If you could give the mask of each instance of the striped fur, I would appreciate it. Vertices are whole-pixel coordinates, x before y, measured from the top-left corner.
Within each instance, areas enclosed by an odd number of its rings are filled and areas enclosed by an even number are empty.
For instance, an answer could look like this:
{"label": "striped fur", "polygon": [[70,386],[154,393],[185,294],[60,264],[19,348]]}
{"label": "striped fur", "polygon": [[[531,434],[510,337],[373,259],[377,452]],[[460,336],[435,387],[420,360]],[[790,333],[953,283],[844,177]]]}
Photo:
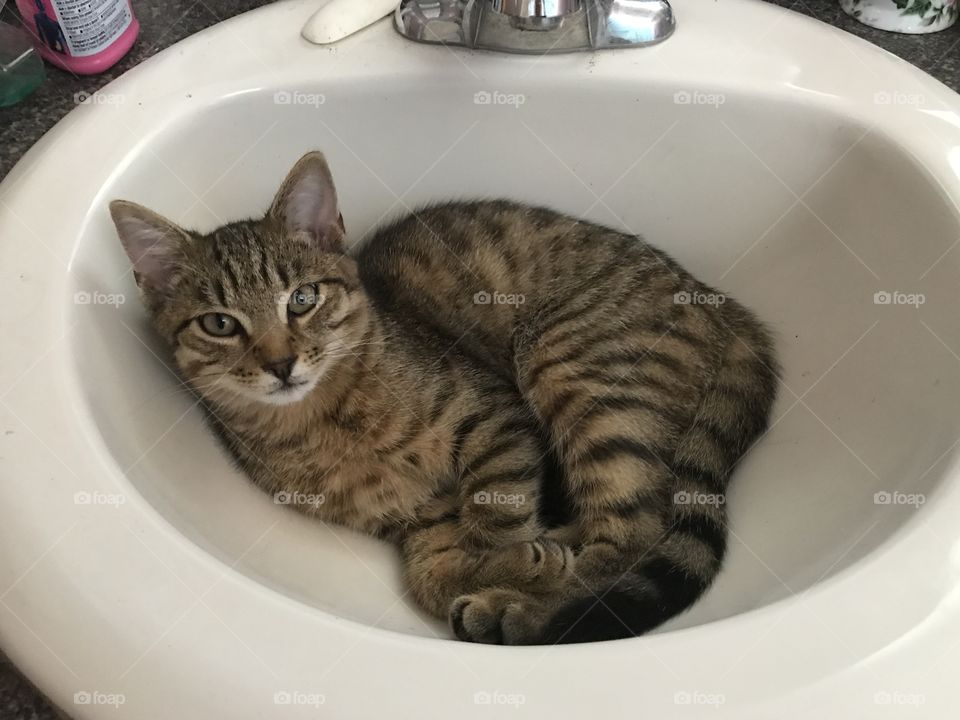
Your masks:
{"label": "striped fur", "polygon": [[[705,591],[721,567],[726,547],[725,492],[732,470],[765,428],[778,381],[771,339],[749,310],[692,277],[668,256],[632,236],[546,210],[504,202],[455,203],[428,208],[384,228],[353,258],[345,253],[333,184],[322,156],[314,152],[297,163],[264,220],[234,223],[203,237],[181,229],[136,205],[115,202],[114,217],[158,329],[168,339],[185,380],[201,395],[221,436],[256,483],[313,516],[397,542],[414,598],[434,615],[448,615],[455,634],[466,641],[515,644],[576,642],[637,636],[687,608]],[[276,301],[307,282],[322,290],[323,303],[302,318],[279,314]],[[294,402],[273,402],[277,380],[265,368],[286,356],[294,357],[292,376],[310,390]],[[211,310],[239,317],[244,332],[235,339],[209,338],[196,319]],[[143,261],[144,237],[153,242],[147,263]]]}

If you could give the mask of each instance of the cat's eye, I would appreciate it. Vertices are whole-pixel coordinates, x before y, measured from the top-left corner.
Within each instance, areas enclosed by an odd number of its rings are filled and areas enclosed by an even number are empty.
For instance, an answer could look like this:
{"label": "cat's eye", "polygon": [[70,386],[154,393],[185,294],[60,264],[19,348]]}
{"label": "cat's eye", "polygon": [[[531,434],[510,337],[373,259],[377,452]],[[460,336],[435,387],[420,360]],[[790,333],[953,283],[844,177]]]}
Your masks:
{"label": "cat's eye", "polygon": [[324,298],[319,292],[317,285],[313,284],[307,284],[299,287],[291,294],[288,304],[288,311],[291,315],[298,316],[304,315],[316,306],[322,304]]}
{"label": "cat's eye", "polygon": [[229,315],[222,313],[208,313],[200,317],[199,321],[202,328],[205,332],[212,336],[219,337],[229,337],[237,334],[241,328],[240,324],[236,319]]}

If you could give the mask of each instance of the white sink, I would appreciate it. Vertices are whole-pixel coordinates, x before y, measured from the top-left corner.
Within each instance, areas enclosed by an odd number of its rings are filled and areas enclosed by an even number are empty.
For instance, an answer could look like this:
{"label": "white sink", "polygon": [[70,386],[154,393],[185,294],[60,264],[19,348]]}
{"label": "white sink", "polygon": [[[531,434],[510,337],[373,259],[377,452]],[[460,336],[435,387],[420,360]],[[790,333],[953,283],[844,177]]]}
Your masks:
{"label": "white sink", "polygon": [[[63,121],[29,153],[0,187],[0,327],[0,644],[37,684],[75,718],[252,718],[489,717],[501,703],[512,717],[709,717],[714,718],[944,716],[956,706],[951,669],[960,657],[958,595],[960,329],[954,303],[960,274],[960,97],[892,55],[826,26],[761,2],[676,0],[676,35],[655,48],[533,58],[446,49],[403,41],[386,20],[328,49],[311,46],[297,35],[316,3],[291,0],[236,18],[177,45],[118,80]],[[407,601],[390,547],[301,517],[253,488],[218,447],[191,396],[180,388],[147,324],[105,205],[116,196],[137,201],[200,230],[262,212],[292,161],[314,147],[325,151],[335,174],[350,238],[359,242],[381,222],[436,199],[500,196],[543,204],[641,235],[755,310],[776,331],[785,373],[772,429],[736,474],[729,500],[733,535],[728,563],[715,586],[694,609],[645,638],[568,648],[498,648],[461,644]]]}

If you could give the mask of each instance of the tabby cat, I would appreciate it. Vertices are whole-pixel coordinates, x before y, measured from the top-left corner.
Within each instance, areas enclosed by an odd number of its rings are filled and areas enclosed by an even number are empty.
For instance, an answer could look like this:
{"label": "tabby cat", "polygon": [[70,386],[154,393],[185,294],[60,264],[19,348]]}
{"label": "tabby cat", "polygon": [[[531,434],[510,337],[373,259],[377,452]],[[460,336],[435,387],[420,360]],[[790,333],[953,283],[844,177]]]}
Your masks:
{"label": "tabby cat", "polygon": [[749,311],[696,280],[666,254],[629,235],[547,210],[503,201],[452,203],[428,207],[385,228],[353,256],[348,254],[334,184],[323,154],[312,152],[296,163],[263,219],[231,223],[206,235],[189,231],[132,202],[114,201],[110,211],[157,331],[169,342],[178,369],[206,406],[212,423],[247,474],[260,486],[310,515],[397,543],[411,593],[428,612],[448,619],[456,636],[466,641],[509,644],[572,643],[640,635],[690,606],[709,586],[724,558],[727,531],[723,498],[732,469],[765,428],[778,382],[770,336]]}

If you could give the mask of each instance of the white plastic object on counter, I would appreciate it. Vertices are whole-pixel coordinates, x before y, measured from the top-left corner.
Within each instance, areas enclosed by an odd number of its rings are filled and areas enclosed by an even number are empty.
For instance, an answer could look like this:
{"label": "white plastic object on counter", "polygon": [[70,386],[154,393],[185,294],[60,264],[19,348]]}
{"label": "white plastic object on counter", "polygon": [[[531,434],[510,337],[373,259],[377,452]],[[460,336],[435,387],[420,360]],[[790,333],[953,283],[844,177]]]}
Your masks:
{"label": "white plastic object on counter", "polygon": [[391,13],[397,7],[397,0],[364,0],[360,3],[356,0],[329,0],[307,22],[302,31],[302,36],[314,44],[328,44],[336,42],[365,28]]}

